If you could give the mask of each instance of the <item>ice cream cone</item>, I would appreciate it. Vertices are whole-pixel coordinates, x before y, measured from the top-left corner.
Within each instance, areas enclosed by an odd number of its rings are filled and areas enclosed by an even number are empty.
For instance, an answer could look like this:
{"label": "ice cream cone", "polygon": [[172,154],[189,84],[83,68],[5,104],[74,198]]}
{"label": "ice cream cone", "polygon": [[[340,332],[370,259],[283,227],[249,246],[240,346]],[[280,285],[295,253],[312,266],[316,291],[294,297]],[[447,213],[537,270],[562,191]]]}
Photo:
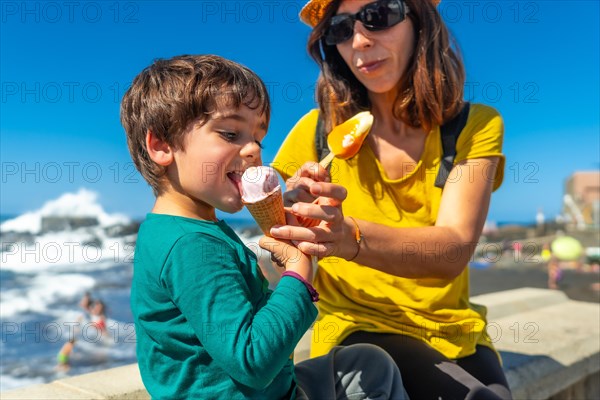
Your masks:
{"label": "ice cream cone", "polygon": [[265,235],[270,236],[270,228],[275,225],[284,225],[286,221],[285,216],[282,196],[281,187],[277,186],[273,191],[268,194],[266,198],[255,202],[243,202]]}

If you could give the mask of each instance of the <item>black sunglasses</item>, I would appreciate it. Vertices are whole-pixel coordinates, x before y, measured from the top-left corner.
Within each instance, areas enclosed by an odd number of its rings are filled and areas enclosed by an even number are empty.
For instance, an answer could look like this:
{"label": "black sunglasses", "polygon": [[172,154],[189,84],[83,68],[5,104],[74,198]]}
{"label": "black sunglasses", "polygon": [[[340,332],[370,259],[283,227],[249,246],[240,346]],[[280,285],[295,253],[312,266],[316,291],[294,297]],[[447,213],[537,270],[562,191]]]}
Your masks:
{"label": "black sunglasses", "polygon": [[359,20],[368,31],[380,31],[391,27],[403,21],[409,11],[408,6],[401,0],[380,0],[364,6],[354,15],[348,13],[335,15],[331,19],[325,34],[325,41],[327,45],[337,45],[353,37],[355,21]]}

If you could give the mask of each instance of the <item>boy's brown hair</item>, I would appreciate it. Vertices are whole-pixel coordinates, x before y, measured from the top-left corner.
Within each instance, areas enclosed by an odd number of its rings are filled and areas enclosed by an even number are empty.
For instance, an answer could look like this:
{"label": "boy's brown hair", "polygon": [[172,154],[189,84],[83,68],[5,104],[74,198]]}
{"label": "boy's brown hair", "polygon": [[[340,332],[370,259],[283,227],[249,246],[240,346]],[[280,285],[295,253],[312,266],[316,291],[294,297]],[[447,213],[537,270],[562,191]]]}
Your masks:
{"label": "boy's brown hair", "polygon": [[236,109],[244,105],[264,115],[268,125],[270,117],[270,103],[267,89],[262,80],[253,72],[246,67],[234,62],[215,55],[183,55],[167,59],[158,59],[136,76],[121,102],[121,122],[126,132],[129,150],[135,166],[157,195],[161,193],[160,181],[165,173],[165,168],[155,163],[150,159],[146,146],[146,137],[148,130],[175,149],[182,149],[184,141],[184,134],[191,123],[205,124],[210,118],[212,114],[225,104]]}

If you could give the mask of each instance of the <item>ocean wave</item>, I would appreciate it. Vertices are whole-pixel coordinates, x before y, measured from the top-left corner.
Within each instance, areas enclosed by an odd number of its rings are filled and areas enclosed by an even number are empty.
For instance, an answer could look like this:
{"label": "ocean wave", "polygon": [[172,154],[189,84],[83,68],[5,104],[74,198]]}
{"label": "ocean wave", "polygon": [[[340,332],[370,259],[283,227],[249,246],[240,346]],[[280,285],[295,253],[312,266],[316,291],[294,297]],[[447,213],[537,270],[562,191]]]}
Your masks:
{"label": "ocean wave", "polygon": [[11,375],[5,374],[0,374],[0,391],[5,391],[44,383],[45,379],[42,377],[27,378],[19,377],[15,377]]}
{"label": "ocean wave", "polygon": [[131,222],[130,218],[122,214],[108,214],[98,202],[98,193],[83,188],[75,193],[65,193],[56,199],[48,201],[39,209],[25,213],[13,219],[8,220],[0,224],[0,232],[28,232],[36,235],[42,231],[42,221],[44,217],[80,217],[95,218],[101,227],[105,227],[122,224],[127,224]]}
{"label": "ocean wave", "polygon": [[3,289],[0,295],[0,312],[3,320],[28,313],[34,312],[46,315],[52,315],[56,304],[65,301],[72,301],[82,296],[85,291],[90,289],[95,285],[95,280],[87,275],[77,274],[52,274],[42,273],[28,279],[28,285],[10,289]]}
{"label": "ocean wave", "polygon": [[1,262],[0,270],[8,270],[20,273],[37,273],[51,270],[56,272],[75,271],[79,272],[105,269],[110,268],[116,264],[124,264],[133,262],[135,235],[115,238],[110,237],[101,229],[83,228],[73,231],[55,232],[33,237],[30,241],[3,242],[3,250],[0,254]]}

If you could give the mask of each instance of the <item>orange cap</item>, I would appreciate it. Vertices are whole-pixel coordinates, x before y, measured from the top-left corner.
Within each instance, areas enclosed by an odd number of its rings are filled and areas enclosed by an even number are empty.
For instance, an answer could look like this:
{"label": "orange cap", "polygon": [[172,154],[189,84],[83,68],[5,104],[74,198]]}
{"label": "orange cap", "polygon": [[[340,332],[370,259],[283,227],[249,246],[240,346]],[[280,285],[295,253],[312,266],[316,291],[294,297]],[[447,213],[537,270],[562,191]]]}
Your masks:
{"label": "orange cap", "polygon": [[[323,16],[326,8],[333,0],[310,0],[302,9],[300,13],[300,19],[309,26],[314,27],[319,23]],[[436,6],[442,0],[429,0]]]}

